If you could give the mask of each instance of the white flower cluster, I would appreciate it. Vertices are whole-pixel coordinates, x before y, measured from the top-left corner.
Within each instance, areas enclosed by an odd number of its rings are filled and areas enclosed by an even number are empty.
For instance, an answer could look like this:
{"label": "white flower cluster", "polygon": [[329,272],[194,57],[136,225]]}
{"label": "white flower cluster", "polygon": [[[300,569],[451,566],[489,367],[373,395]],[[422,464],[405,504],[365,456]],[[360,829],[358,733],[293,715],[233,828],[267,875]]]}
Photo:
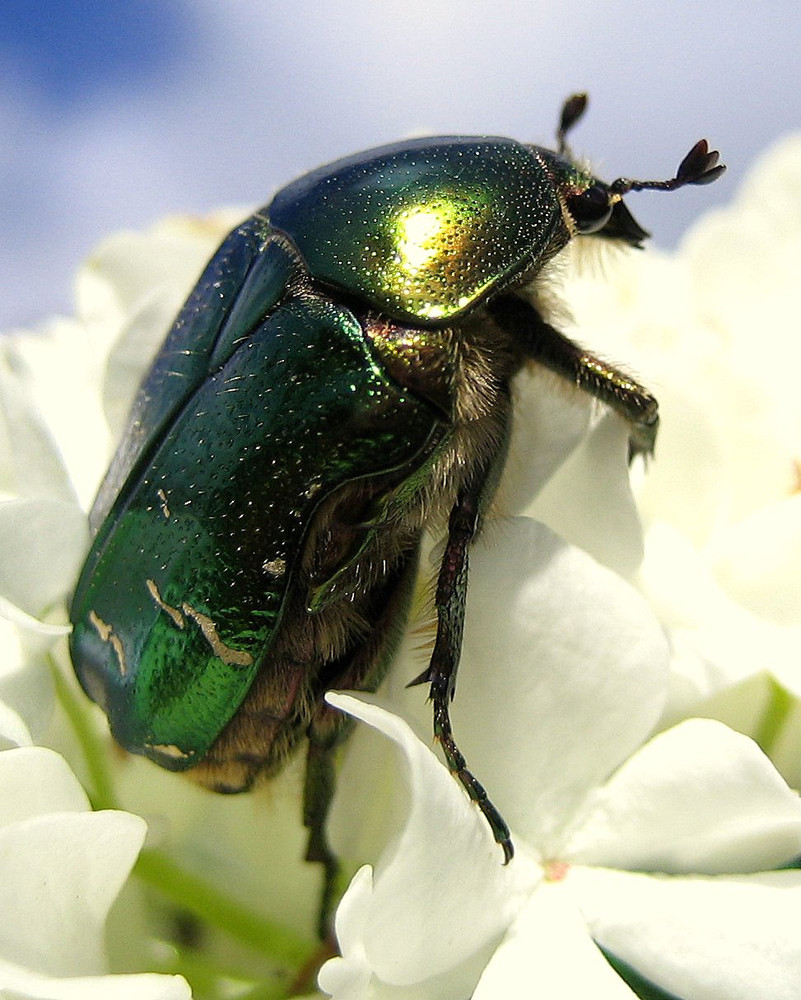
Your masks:
{"label": "white flower cluster", "polygon": [[[380,695],[330,693],[329,702],[363,722],[348,745],[331,828],[337,851],[359,868],[336,913],[339,955],[322,965],[318,987],[337,1000],[485,1000],[542,997],[632,998],[643,979],[682,1000],[795,1000],[801,975],[801,871],[791,866],[801,855],[801,801],[789,785],[801,783],[801,408],[797,276],[801,267],[801,138],[772,150],[728,209],[703,219],[674,256],[650,252],[610,259],[603,274],[565,271],[566,293],[581,341],[636,372],[660,399],[663,422],[655,460],[630,483],[624,424],[548,374],[530,372],[518,381],[513,445],[496,512],[473,549],[464,647],[453,711],[454,731],[471,766],[510,825],[517,853],[506,867],[484,821],[431,748],[429,711],[420,688],[405,689],[426,656],[410,633]],[[79,274],[77,318],[0,339],[0,996],[40,998],[186,998],[190,988],[181,976],[108,974],[103,945],[104,920],[143,843],[145,822],[125,811],[93,811],[66,761],[45,746],[54,731],[50,658],[64,659],[67,599],[87,545],[86,514],[137,383],[195,275],[236,215],[204,221],[172,220],[146,234],[125,234],[107,242]],[[242,851],[235,826],[205,824],[209,857]],[[271,871],[253,880],[253,897],[270,884]]]}

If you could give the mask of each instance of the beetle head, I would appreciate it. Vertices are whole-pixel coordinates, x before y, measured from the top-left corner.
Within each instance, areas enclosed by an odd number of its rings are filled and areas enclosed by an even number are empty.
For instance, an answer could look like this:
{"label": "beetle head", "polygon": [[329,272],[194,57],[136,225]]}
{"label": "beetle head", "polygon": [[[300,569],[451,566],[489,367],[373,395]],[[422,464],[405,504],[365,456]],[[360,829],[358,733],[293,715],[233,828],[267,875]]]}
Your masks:
{"label": "beetle head", "polygon": [[671,191],[687,185],[700,185],[712,183],[726,170],[725,166],[719,163],[719,152],[710,149],[705,139],[699,140],[682,160],[674,177],[667,180],[655,181],[643,181],[620,178],[609,184],[576,167],[566,141],[567,133],[583,115],[587,105],[587,94],[576,94],[567,99],[563,107],[557,134],[557,154],[562,164],[560,200],[569,218],[571,231],[577,235],[597,235],[608,239],[621,241],[635,247],[641,247],[643,242],[650,234],[639,225],[622,200],[627,192],[647,189]]}

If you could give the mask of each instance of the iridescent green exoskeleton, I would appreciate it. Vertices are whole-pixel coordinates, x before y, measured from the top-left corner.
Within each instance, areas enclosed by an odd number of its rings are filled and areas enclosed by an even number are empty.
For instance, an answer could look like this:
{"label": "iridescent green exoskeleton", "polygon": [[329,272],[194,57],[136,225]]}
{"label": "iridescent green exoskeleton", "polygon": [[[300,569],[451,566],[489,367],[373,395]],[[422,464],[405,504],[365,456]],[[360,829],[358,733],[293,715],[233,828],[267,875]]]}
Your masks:
{"label": "iridescent green exoskeleton", "polygon": [[448,533],[436,587],[437,634],[429,666],[414,682],[430,684],[435,733],[449,766],[486,818],[508,862],[513,852],[508,827],[464,762],[448,718],[462,641],[469,550],[504,463],[510,424],[510,380],[526,361],[537,361],[615,408],[630,422],[632,453],[651,451],[657,426],[657,402],[644,388],[575,345],[550,324],[537,298],[537,278],[545,265],[576,236],[590,235],[639,247],[646,235],[621,201],[627,190],[708,183],[724,170],[703,140],[692,149],[671,181],[602,183],[571,160],[564,135],[585,109],[580,95],[564,107],[557,152],[495,136],[419,139],[371,150],[318,169],[289,185],[226,238],[193,290],[137,396],[125,435],[91,514],[96,534],[72,601],[72,656],[81,684],[108,714],[114,737],[126,748],[223,792],[241,791],[279,769],[299,742],[309,741],[304,819],[310,831],[308,857],[326,865],[326,913],[336,866],[323,829],[333,787],[331,752],[346,731],[345,719],[322,701],[328,688],[376,689],[405,627],[423,530],[440,527]]}

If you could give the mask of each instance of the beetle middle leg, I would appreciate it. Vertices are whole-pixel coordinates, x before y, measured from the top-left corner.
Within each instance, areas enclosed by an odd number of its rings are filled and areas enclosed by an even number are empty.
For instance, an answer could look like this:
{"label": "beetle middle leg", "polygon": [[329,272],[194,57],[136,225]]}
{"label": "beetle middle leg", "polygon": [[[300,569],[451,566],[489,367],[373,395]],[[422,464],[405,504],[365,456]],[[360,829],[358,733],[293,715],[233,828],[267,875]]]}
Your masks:
{"label": "beetle middle leg", "polygon": [[536,308],[529,302],[517,296],[507,295],[498,297],[487,307],[494,320],[507,332],[512,335],[528,356],[609,406],[630,423],[629,452],[631,459],[641,454],[647,457],[653,453],[658,429],[658,402],[648,390],[629,375],[586,351],[544,320]]}
{"label": "beetle middle leg", "polygon": [[447,540],[438,578],[435,599],[438,623],[434,649],[427,669],[409,685],[430,683],[430,699],[433,705],[435,739],[441,744],[450,772],[457,778],[485,817],[497,842],[502,847],[506,864],[513,858],[514,850],[508,826],[480,783],[467,767],[465,759],[457,745],[452,732],[449,709],[453,696],[462,643],[468,574],[468,549],[479,528],[484,481],[483,476],[477,485],[469,484],[460,490],[450,516]]}

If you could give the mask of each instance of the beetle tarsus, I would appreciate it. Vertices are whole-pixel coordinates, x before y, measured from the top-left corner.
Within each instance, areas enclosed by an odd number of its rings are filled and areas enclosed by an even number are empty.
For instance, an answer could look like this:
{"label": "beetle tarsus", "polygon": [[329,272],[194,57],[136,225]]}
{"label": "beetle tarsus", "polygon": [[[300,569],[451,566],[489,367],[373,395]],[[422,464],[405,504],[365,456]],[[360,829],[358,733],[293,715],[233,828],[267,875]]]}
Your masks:
{"label": "beetle tarsus", "polygon": [[490,800],[483,786],[466,766],[466,762],[453,737],[449,715],[447,694],[438,691],[432,695],[434,706],[434,734],[444,753],[449,771],[461,784],[486,819],[496,841],[503,851],[505,864],[509,863],[514,855],[514,848],[509,828],[499,811]]}

